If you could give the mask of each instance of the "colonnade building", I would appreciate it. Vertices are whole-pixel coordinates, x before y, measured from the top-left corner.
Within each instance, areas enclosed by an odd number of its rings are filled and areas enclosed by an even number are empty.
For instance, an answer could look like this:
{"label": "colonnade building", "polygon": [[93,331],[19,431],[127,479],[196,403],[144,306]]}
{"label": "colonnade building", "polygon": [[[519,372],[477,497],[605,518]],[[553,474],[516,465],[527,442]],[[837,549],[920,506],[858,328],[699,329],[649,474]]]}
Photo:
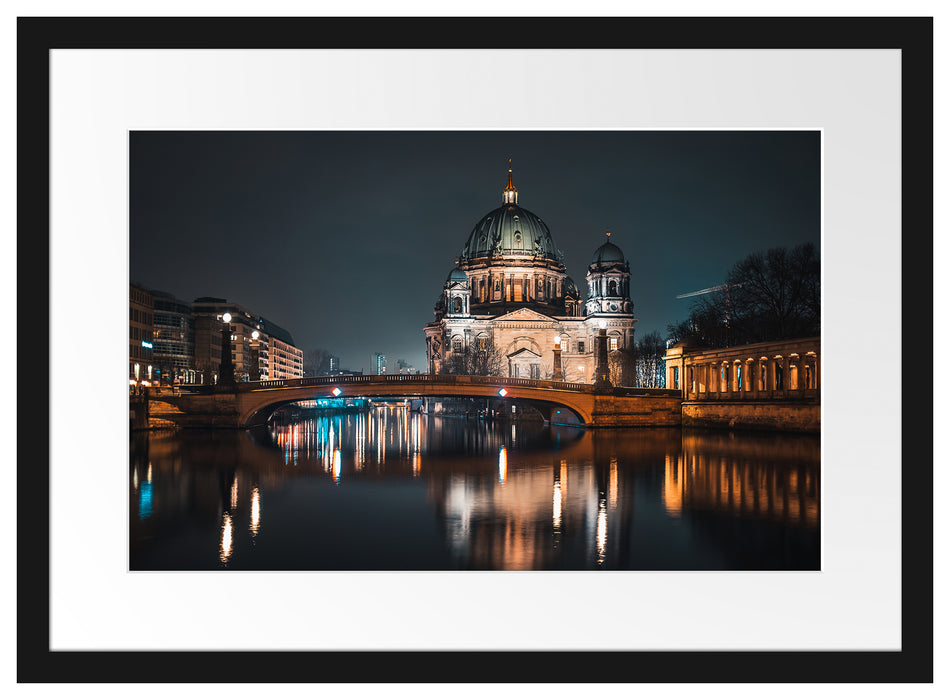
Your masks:
{"label": "colonnade building", "polygon": [[685,399],[691,400],[818,398],[820,389],[820,337],[809,338],[767,342],[723,348],[706,349],[690,348],[683,343],[679,343],[668,349],[665,355],[667,388],[681,390]]}
{"label": "colonnade building", "polygon": [[[586,276],[588,294],[585,300],[565,267],[563,254],[556,244],[546,223],[535,213],[519,205],[517,192],[510,167],[501,206],[488,212],[474,225],[445,281],[434,310],[435,320],[425,326],[428,373],[452,371],[458,356],[494,352],[501,358],[498,373],[503,376],[591,383],[596,369],[594,340],[602,327],[606,330],[608,350],[619,350],[633,346],[635,321],[630,293],[630,267],[620,248],[611,240],[610,233],[594,252]],[[560,372],[555,363],[555,350],[560,354]]]}

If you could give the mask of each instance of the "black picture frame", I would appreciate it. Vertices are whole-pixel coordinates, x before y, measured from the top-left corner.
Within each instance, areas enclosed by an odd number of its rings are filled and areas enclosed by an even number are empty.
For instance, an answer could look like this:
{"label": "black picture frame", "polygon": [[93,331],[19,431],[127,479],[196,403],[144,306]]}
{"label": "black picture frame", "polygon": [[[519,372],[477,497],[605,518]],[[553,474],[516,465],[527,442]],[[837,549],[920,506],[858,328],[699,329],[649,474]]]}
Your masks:
{"label": "black picture frame", "polygon": [[[32,362],[18,364],[18,415],[49,414],[49,376],[34,376],[29,369],[49,361],[49,322],[42,309],[49,306],[50,52],[55,49],[484,48],[509,48],[510,36],[517,35],[522,49],[626,48],[661,49],[895,49],[901,51],[902,119],[902,245],[917,243],[914,256],[904,255],[901,295],[932,317],[933,280],[922,273],[933,229],[933,17],[658,17],[468,18],[160,17],[19,17],[17,24],[18,314],[21,334],[30,333]],[[902,491],[902,647],[900,651],[301,651],[50,651],[50,641],[49,478],[49,455],[35,454],[34,423],[18,421],[17,680],[21,683],[129,682],[134,683],[224,682],[218,673],[227,666],[227,683],[399,682],[502,683],[792,682],[933,683],[933,425],[902,412],[902,469],[915,465],[914,488]],[[899,341],[906,357],[932,344],[932,328],[922,324]],[[901,397],[909,406],[922,401],[925,387],[905,379]],[[371,678],[352,678],[353,659],[374,670]]]}

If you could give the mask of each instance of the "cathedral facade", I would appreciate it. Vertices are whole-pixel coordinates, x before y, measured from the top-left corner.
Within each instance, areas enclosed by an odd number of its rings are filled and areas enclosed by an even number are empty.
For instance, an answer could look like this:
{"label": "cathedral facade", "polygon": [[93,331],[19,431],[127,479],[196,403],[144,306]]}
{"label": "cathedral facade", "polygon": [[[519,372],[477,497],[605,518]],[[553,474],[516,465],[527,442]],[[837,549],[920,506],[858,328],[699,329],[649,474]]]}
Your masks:
{"label": "cathedral facade", "polygon": [[[502,193],[502,205],[483,216],[474,226],[444,284],[435,308],[435,320],[425,327],[428,373],[466,373],[593,383],[596,368],[595,337],[605,328],[608,353],[633,346],[635,319],[630,294],[630,267],[619,247],[608,238],[594,251],[586,276],[587,298],[583,298],[565,266],[563,254],[555,243],[548,226],[539,216],[520,206],[510,167],[507,184]],[[560,350],[560,373],[556,370],[555,349]]]}

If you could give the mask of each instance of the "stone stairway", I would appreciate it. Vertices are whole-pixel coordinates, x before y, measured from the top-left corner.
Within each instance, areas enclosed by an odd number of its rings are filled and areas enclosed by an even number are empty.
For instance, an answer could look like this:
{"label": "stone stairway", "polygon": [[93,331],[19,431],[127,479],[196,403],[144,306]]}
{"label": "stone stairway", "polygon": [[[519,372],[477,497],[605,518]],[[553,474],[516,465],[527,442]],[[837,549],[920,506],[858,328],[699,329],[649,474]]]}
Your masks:
{"label": "stone stairway", "polygon": [[149,429],[176,428],[180,426],[186,422],[188,416],[176,406],[162,401],[150,401],[149,406],[148,425]]}

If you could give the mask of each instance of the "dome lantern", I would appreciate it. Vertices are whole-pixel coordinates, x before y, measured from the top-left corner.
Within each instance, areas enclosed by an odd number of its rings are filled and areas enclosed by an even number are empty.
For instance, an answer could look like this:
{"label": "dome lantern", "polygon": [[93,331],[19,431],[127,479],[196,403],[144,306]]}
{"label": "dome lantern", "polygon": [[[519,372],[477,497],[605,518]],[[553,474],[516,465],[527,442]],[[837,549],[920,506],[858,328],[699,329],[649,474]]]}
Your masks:
{"label": "dome lantern", "polygon": [[509,157],[509,164],[507,184],[503,192],[503,204],[510,205],[514,204],[514,205],[518,204],[518,197],[517,190],[513,184],[513,178],[511,164],[511,160]]}

